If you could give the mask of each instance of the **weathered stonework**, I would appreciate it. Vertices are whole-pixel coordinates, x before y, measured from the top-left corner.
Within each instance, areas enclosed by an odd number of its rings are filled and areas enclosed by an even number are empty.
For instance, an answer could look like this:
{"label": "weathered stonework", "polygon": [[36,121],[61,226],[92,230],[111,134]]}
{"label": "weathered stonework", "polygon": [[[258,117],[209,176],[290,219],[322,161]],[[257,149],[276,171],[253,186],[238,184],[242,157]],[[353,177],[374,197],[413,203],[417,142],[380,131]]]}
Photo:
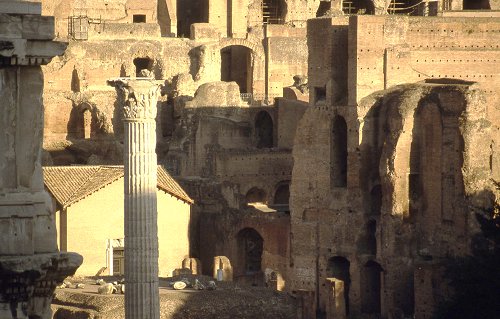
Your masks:
{"label": "weathered stonework", "polygon": [[[248,284],[263,284],[263,273],[281,273],[285,288],[303,297],[304,316],[314,316],[318,313],[336,317],[366,315],[397,318],[407,315],[427,319],[446,288],[433,284],[440,275],[440,263],[448,257],[467,254],[477,229],[471,211],[487,207],[494,196],[489,179],[500,179],[500,157],[497,150],[500,139],[498,16],[499,1],[444,0],[427,2],[374,0],[370,1],[273,1],[276,9],[273,16],[265,9],[272,1],[211,0],[202,4],[195,0],[161,1],[156,9],[127,0],[111,3],[101,18],[97,15],[105,4],[87,0],[87,13],[78,18],[77,1],[65,0],[44,4],[44,10],[57,10],[61,38],[66,36],[65,20],[68,15],[88,23],[86,39],[71,41],[66,55],[46,66],[46,156],[54,163],[120,163],[123,150],[119,142],[124,135],[119,108],[125,102],[104,84],[108,77],[132,77],[145,67],[164,82],[168,97],[159,98],[162,107],[156,116],[158,160],[180,179],[196,202],[191,215],[191,256],[201,259],[204,274],[213,274],[213,256],[226,256],[231,264],[235,281]],[[309,90],[304,90],[304,83],[294,85],[294,75],[305,76],[308,71]],[[146,15],[146,23],[130,23],[134,14]],[[156,14],[158,23],[150,23]]]}
{"label": "weathered stonework", "polygon": [[124,134],[124,162],[125,178],[124,182],[125,200],[124,210],[125,218],[124,228],[125,240],[125,279],[127,286],[127,292],[125,296],[125,312],[126,318],[159,318],[158,257],[158,236],[156,187],[157,183],[156,134],[155,120],[157,111],[157,103],[160,86],[147,78],[121,79],[110,82],[125,94],[125,104],[123,108]]}
{"label": "weathered stonework", "polygon": [[[467,20],[450,18],[388,17],[355,16],[310,20],[308,30],[309,60],[310,72],[308,76],[312,91],[310,105],[299,123],[293,149],[294,162],[291,187],[291,252],[287,286],[293,290],[308,290],[313,293],[317,310],[326,314],[353,317],[372,314],[386,318],[412,315],[416,318],[431,318],[434,306],[447,296],[446,283],[437,281],[442,272],[441,265],[448,257],[470,254],[475,236],[480,232],[475,216],[475,211],[488,210],[499,195],[490,181],[498,179],[497,151],[493,147],[499,139],[498,69],[492,67],[500,55],[497,34],[486,36],[486,30],[498,28],[498,18],[471,18]],[[343,292],[340,296],[330,284],[331,278],[344,282]],[[449,44],[447,34],[452,26],[455,37]],[[479,38],[483,41],[481,46],[473,45]],[[315,167],[315,175],[310,174],[310,167]],[[326,44],[325,37],[332,37]]]}
{"label": "weathered stonework", "polygon": [[2,134],[0,141],[0,308],[0,318],[51,318],[50,304],[55,287],[61,283],[66,276],[73,274],[82,261],[81,255],[73,253],[60,253],[57,248],[54,217],[51,211],[51,201],[44,189],[41,165],[43,122],[43,108],[42,103],[43,77],[40,65],[48,63],[52,57],[63,54],[66,44],[53,41],[53,18],[40,16],[40,4],[20,1],[0,1],[0,106]]}

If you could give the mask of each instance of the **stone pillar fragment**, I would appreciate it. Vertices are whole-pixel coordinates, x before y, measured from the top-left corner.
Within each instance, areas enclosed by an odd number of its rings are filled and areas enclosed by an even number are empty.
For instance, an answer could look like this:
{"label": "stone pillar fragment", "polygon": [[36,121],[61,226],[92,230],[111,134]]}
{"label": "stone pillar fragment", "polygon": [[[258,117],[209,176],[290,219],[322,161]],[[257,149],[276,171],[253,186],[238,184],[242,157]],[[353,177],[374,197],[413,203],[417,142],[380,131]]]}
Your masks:
{"label": "stone pillar fragment", "polygon": [[346,308],[344,290],[344,281],[333,278],[328,278],[327,281],[328,289],[329,291],[327,309],[327,319],[337,319],[337,318],[341,319],[346,318]]}
{"label": "stone pillar fragment", "polygon": [[192,274],[195,275],[200,275],[202,274],[201,270],[202,268],[201,261],[197,258],[185,258],[182,263],[182,268],[189,269],[190,269]]}
{"label": "stone pillar fragment", "polygon": [[213,271],[213,277],[217,279],[217,280],[226,281],[233,281],[233,270],[229,259],[225,256],[216,256],[215,258],[214,256]]}
{"label": "stone pillar fragment", "polygon": [[60,253],[57,247],[55,217],[49,195],[45,192],[41,163],[43,128],[43,77],[41,65],[48,63],[53,57],[64,53],[67,44],[54,41],[54,18],[41,16],[41,3],[28,1],[0,0],[0,319],[27,318],[48,319],[52,317],[50,306],[55,288],[69,275],[73,274],[82,262],[81,255],[66,252]]}
{"label": "stone pillar fragment", "polygon": [[124,227],[125,241],[125,280],[127,287],[125,295],[125,313],[127,319],[154,319],[159,318],[158,261],[157,201],[156,197],[157,179],[156,130],[156,119],[158,95],[160,86],[153,80],[149,78],[139,78],[135,79],[120,79],[110,82],[125,94],[125,104],[123,108],[124,134],[124,185],[125,201],[124,205],[125,213]]}

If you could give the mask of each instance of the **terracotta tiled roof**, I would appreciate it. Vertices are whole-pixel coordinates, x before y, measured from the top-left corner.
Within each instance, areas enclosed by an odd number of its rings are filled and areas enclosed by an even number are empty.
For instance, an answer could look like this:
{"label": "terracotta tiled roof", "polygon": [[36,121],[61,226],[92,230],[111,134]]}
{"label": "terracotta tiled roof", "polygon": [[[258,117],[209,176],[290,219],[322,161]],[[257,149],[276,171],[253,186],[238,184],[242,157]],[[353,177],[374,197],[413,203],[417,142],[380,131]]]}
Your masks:
{"label": "terracotta tiled roof", "polygon": [[[52,166],[43,168],[45,185],[56,200],[62,207],[67,207],[75,203],[124,176],[123,166]],[[158,166],[158,178],[157,187],[177,198],[191,204],[193,201],[182,188],[168,173],[163,167]]]}

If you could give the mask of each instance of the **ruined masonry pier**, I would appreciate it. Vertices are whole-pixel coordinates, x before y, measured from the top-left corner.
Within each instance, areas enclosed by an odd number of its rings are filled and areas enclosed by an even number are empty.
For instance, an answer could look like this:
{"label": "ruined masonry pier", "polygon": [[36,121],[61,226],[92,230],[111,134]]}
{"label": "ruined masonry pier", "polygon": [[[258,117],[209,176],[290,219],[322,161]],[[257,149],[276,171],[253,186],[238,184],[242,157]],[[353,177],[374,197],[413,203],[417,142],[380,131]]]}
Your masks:
{"label": "ruined masonry pier", "polygon": [[125,93],[125,104],[123,110],[124,120],[124,183],[125,201],[124,205],[125,213],[125,280],[126,284],[125,303],[125,313],[127,319],[152,319],[159,318],[158,262],[157,200],[156,195],[157,177],[156,136],[156,106],[160,87],[152,79],[144,78],[136,79],[120,79],[112,82]]}

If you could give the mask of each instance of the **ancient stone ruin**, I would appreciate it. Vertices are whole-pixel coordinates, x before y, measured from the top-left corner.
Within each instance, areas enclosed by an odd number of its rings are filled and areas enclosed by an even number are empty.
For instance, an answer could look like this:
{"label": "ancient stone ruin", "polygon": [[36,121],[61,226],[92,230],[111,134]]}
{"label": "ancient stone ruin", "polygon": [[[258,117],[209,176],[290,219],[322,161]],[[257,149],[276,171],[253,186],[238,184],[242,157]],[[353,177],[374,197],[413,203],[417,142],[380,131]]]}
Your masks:
{"label": "ancient stone ruin", "polygon": [[56,240],[55,223],[50,200],[44,189],[41,163],[43,128],[43,74],[40,66],[49,63],[53,57],[63,54],[67,44],[54,41],[54,18],[41,15],[41,4],[22,1],[9,1],[1,0],[0,5],[0,100],[2,135],[0,142],[0,311],[0,318],[51,318],[51,310],[50,306],[55,288],[83,262],[81,256],[75,253],[58,251]]}
{"label": "ancient stone ruin", "polygon": [[[32,256],[49,253],[68,259],[68,266],[59,261],[59,282],[79,264],[73,255],[57,251],[51,211],[45,201],[39,161],[46,165],[126,165],[131,184],[126,184],[127,199],[143,199],[148,190],[157,188],[154,176],[156,161],[173,176],[194,202],[184,233],[189,233],[189,254],[179,259],[169,276],[210,276],[220,289],[225,283],[245,287],[266,287],[295,296],[302,318],[430,318],[436,306],[451,296],[443,276],[443,264],[451,258],[469,255],[475,238],[482,235],[474,213],[491,209],[500,197],[494,184],[500,180],[500,45],[500,2],[496,0],[206,0],[110,1],[42,0],[40,5],[18,0],[30,15],[20,15],[14,1],[2,1],[0,57],[5,112],[4,174],[6,245],[0,259],[12,254]],[[150,244],[143,252],[148,265],[156,264],[154,230],[133,238],[132,228],[125,236],[126,297],[133,296],[135,277],[145,273],[151,279],[151,299],[156,299],[155,268],[136,272],[131,265],[140,236]],[[152,196],[141,206],[125,205],[125,220],[147,210],[148,214],[129,223],[135,227],[146,220],[153,230],[156,207]],[[42,90],[44,110],[43,146],[41,142]],[[45,16],[54,16],[54,21],[32,12],[39,7]],[[108,85],[110,79],[125,92]],[[144,101],[149,108],[134,108]],[[105,257],[105,242],[100,249]]]}

